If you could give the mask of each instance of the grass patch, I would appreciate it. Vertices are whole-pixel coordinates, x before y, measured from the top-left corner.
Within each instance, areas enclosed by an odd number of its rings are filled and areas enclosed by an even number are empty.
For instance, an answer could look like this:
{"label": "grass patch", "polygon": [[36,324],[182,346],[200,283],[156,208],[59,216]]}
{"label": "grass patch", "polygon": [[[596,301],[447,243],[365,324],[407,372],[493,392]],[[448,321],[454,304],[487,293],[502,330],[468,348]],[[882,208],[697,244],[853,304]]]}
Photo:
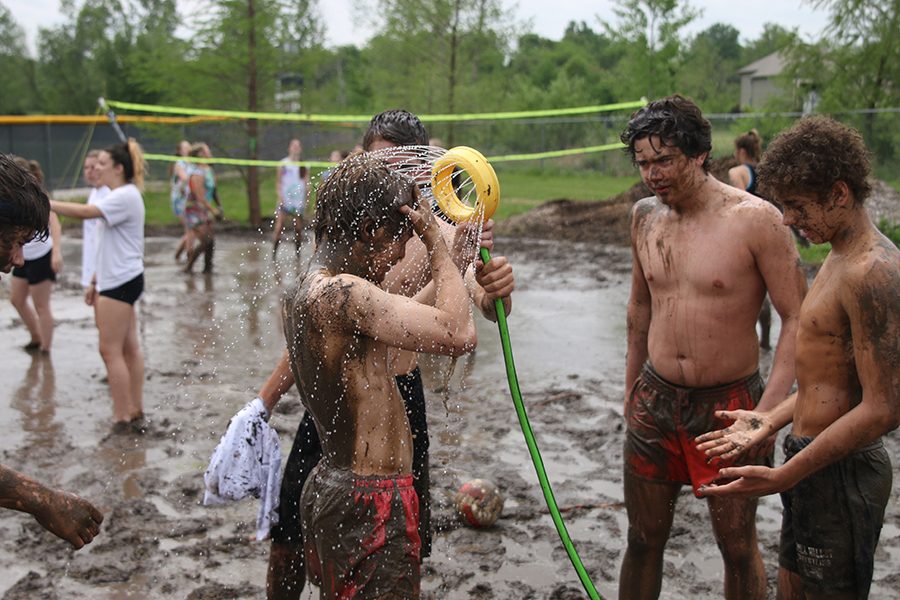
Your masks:
{"label": "grass patch", "polygon": [[821,245],[812,244],[808,246],[803,246],[797,243],[797,248],[801,258],[806,263],[816,265],[821,265],[824,261],[831,248],[830,244],[826,243]]}

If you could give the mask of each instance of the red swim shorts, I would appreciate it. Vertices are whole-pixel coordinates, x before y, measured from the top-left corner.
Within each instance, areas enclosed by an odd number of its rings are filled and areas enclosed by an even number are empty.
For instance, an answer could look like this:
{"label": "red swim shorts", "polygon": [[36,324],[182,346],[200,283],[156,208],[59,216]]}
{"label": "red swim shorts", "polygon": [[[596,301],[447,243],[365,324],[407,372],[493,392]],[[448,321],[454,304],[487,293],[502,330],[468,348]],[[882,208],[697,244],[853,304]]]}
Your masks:
{"label": "red swim shorts", "polygon": [[721,468],[738,464],[772,464],[773,450],[772,445],[764,445],[761,455],[743,456],[736,461],[714,459],[710,464],[704,453],[696,449],[696,436],[725,427],[730,423],[714,416],[715,410],[754,410],[763,393],[764,383],[758,372],[736,382],[708,388],[688,388],[675,385],[662,379],[647,362],[629,394],[625,409],[627,428],[624,452],[625,470],[643,479],[668,483],[691,484],[696,496],[698,488],[719,479],[718,473]]}
{"label": "red swim shorts", "polygon": [[309,581],[321,587],[321,598],[330,600],[373,599],[387,595],[398,598],[418,598],[420,590],[420,556],[421,544],[418,530],[419,508],[412,475],[393,477],[363,476],[330,467],[322,460],[309,475],[301,496],[300,509],[303,526],[306,568]]}

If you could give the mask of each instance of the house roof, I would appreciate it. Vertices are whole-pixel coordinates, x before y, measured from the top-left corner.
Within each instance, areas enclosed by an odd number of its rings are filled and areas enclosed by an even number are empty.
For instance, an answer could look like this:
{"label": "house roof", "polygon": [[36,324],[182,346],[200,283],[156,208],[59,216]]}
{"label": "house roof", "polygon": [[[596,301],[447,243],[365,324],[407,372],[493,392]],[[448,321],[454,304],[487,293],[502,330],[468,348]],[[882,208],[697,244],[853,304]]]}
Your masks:
{"label": "house roof", "polygon": [[778,50],[738,70],[738,75],[749,75],[752,77],[771,77],[779,75],[783,71],[785,64],[784,58]]}

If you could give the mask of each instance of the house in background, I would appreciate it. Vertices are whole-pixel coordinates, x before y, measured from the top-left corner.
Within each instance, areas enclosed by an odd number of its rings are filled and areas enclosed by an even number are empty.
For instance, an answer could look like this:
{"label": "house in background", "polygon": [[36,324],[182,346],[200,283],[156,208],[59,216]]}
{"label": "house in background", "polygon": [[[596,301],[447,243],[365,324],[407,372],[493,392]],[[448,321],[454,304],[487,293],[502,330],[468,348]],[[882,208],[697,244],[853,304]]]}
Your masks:
{"label": "house in background", "polygon": [[[785,95],[785,90],[779,78],[786,67],[786,61],[784,55],[777,51],[741,68],[738,72],[741,84],[740,89],[740,105],[743,110],[764,110],[771,99]],[[795,106],[801,110],[803,114],[811,114],[816,111],[819,101],[819,96],[814,82],[805,80],[795,80]]]}
{"label": "house in background", "polygon": [[776,51],[742,68],[738,72],[740,79],[740,106],[744,109],[763,109],[768,101],[781,93],[776,82],[777,77],[781,74],[785,66],[785,61],[782,55]]}

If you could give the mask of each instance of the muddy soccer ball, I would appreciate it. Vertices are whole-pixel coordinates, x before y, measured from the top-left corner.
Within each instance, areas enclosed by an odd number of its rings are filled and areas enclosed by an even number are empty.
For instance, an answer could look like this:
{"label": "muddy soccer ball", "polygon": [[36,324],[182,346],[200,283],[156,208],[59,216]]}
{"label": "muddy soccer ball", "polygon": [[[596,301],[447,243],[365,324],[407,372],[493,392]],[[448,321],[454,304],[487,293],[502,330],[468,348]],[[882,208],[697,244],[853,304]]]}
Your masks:
{"label": "muddy soccer ball", "polygon": [[469,525],[476,528],[483,528],[492,526],[499,517],[502,511],[504,500],[496,485],[486,479],[474,479],[462,485],[454,496],[454,503],[460,516]]}

